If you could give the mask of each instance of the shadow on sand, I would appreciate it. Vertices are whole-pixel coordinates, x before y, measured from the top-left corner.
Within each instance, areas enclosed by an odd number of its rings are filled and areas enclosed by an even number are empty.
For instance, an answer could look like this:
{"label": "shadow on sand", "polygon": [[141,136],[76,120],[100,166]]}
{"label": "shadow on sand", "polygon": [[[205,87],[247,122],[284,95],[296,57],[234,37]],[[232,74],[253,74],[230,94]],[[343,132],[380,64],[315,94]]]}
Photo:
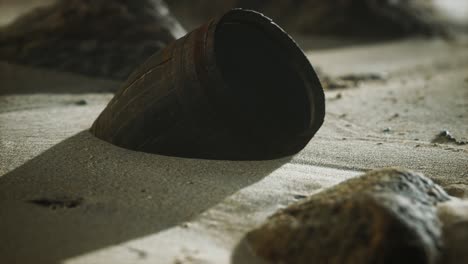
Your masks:
{"label": "shadow on sand", "polygon": [[52,70],[29,67],[10,63],[0,60],[0,78],[1,82],[0,91],[0,95],[36,94],[46,93],[49,94],[72,94],[95,93],[113,93],[121,86],[121,82],[103,79],[98,79],[76,74],[61,72],[56,72]]}
{"label": "shadow on sand", "polygon": [[94,250],[158,232],[188,220],[212,207],[233,193],[260,180],[288,161],[287,159],[257,162],[243,162],[196,160],[161,156],[130,151],[113,146],[92,136],[89,132],[84,131],[58,144],[0,179],[0,263],[56,263]]}

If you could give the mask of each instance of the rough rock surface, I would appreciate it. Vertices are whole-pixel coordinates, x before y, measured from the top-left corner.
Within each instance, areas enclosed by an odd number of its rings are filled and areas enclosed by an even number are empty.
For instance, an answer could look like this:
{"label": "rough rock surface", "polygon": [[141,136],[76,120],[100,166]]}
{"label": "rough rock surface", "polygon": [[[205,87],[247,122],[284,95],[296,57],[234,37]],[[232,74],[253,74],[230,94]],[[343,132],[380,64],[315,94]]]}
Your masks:
{"label": "rough rock surface", "polygon": [[59,1],[52,5],[35,9],[19,18],[5,27],[0,29],[0,59],[11,62],[39,67],[44,67],[62,71],[73,72],[98,77],[121,80],[126,78],[132,70],[152,54],[165,46],[170,42],[185,34],[184,30],[170,14],[165,3],[161,0],[141,0],[133,1],[117,0],[68,0]]}
{"label": "rough rock surface", "polygon": [[452,184],[444,187],[444,190],[449,194],[452,196],[460,198],[467,199],[468,197],[468,185],[459,183],[461,184]]}
{"label": "rough rock surface", "polygon": [[451,201],[438,205],[437,210],[439,218],[443,224],[444,248],[445,248],[442,259],[439,263],[450,264],[464,264],[468,263],[468,252],[465,247],[468,243],[468,201],[466,200],[453,199]]}
{"label": "rough rock surface", "polygon": [[360,177],[349,180],[280,211],[275,214],[261,227],[247,234],[247,242],[256,254],[273,263],[437,263],[442,255],[443,243],[441,227],[442,225],[437,215],[436,205],[451,199],[438,185],[422,175],[409,171],[397,169],[384,169],[370,172]]}

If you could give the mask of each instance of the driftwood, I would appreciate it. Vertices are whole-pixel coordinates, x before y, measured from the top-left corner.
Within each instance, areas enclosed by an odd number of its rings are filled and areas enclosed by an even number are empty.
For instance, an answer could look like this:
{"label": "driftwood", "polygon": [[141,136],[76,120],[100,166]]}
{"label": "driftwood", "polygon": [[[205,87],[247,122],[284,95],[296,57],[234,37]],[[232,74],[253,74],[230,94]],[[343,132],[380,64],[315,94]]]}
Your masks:
{"label": "driftwood", "polygon": [[269,19],[256,12],[240,10],[234,10],[192,32],[151,57],[138,69],[134,72],[94,123],[90,131],[98,137],[121,147],[140,151],[185,157],[240,160],[272,159],[294,154],[303,148],[322,125],[325,111],[323,90],[313,69],[306,57],[290,37]]}

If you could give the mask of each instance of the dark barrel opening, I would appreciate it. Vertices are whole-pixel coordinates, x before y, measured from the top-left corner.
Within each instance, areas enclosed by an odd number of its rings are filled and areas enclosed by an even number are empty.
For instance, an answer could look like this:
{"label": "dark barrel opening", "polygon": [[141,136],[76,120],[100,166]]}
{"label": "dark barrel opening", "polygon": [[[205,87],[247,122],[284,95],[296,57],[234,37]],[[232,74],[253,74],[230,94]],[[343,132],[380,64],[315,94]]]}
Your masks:
{"label": "dark barrel opening", "polygon": [[118,146],[134,150],[173,156],[225,160],[266,160],[290,156],[303,149],[323,123],[325,108],[323,91],[312,67],[302,51],[288,35],[269,19],[254,11],[235,9],[210,22],[171,44],[163,50],[153,55],[133,73],[94,123],[90,131],[98,137]]}
{"label": "dark barrel opening", "polygon": [[293,148],[297,148],[297,137],[309,129],[313,112],[310,102],[311,97],[308,81],[304,79],[304,68],[301,59],[305,60],[303,53],[290,38],[274,24],[251,23],[249,20],[232,18],[228,15],[217,25],[215,36],[215,50],[216,62],[225,84],[226,104],[233,128],[245,137],[246,144],[252,144],[262,148],[266,151]]}

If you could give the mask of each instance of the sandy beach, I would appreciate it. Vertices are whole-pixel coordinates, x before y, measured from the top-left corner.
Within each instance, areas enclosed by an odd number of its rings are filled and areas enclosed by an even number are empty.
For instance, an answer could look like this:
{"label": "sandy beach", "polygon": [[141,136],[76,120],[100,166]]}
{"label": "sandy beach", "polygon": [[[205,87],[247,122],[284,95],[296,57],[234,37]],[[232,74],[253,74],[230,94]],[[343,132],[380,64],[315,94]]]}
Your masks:
{"label": "sandy beach", "polygon": [[[468,141],[468,44],[459,42],[421,39],[404,40],[329,49],[309,49],[310,40],[301,43],[313,65],[321,74],[335,80],[346,76],[356,77],[357,81],[348,87],[326,91],[327,111],[324,125],[304,150],[293,157],[270,161],[244,162],[185,159],[130,151],[96,139],[87,130],[112,97],[112,92],[120,85],[115,82],[9,64],[0,62],[0,236],[0,257],[3,263],[246,263],[239,253],[239,244],[246,232],[257,226],[275,211],[309,195],[373,168],[402,167],[421,172],[446,188],[455,184],[468,189],[468,147],[461,142]],[[443,130],[448,130],[458,142],[434,143],[433,139]],[[370,74],[379,76],[370,80],[362,77]]]}

